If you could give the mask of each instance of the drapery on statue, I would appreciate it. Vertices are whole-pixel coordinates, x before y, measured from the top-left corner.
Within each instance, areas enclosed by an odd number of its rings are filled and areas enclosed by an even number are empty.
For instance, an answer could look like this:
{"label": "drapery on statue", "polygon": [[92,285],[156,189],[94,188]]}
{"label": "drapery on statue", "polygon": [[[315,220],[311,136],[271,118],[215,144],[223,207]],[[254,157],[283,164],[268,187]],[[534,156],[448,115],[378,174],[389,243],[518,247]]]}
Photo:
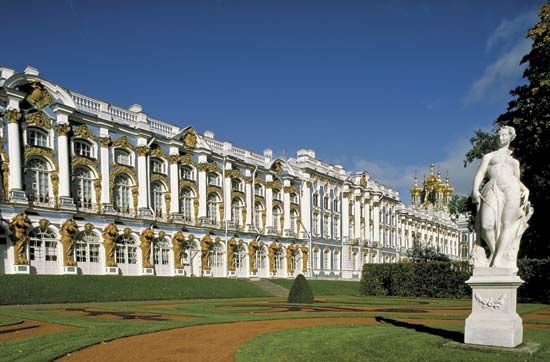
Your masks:
{"label": "drapery on statue", "polygon": [[[529,191],[520,180],[520,171],[519,162],[513,158],[509,146],[516,134],[514,127],[504,126],[498,130],[499,144],[499,149],[483,156],[480,166],[474,178],[472,196],[478,210],[475,227],[478,237],[476,244],[472,253],[475,268],[485,266],[503,268],[512,268],[515,274],[517,270],[517,257],[521,236],[528,226],[527,222],[533,213],[533,209],[528,201]],[[487,245],[490,253],[489,258],[485,258],[485,253],[480,244],[480,237]],[[489,179],[480,192],[479,188],[486,175]]]}
{"label": "drapery on statue", "polygon": [[151,268],[155,267],[151,263],[151,247],[154,236],[154,232],[151,228],[147,228],[142,231],[139,238],[140,240],[140,248],[142,252],[142,268]]}
{"label": "drapery on statue", "polygon": [[110,223],[106,226],[102,234],[104,242],[104,246],[106,258],[106,267],[116,267],[117,265],[115,259],[115,245],[116,239],[118,235],[118,230],[115,224]]}
{"label": "drapery on statue", "polygon": [[9,224],[9,230],[11,233],[11,238],[14,244],[15,251],[14,253],[15,265],[28,265],[28,260],[26,254],[26,245],[28,240],[27,231],[32,226],[28,216],[22,214],[18,214],[13,218]]}
{"label": "drapery on statue", "polygon": [[307,272],[308,268],[308,254],[309,250],[307,246],[306,245],[302,245],[300,248],[300,249],[302,253],[302,272]]}
{"label": "drapery on statue", "polygon": [[298,247],[297,245],[293,243],[287,247],[286,259],[287,265],[287,269],[288,273],[294,273],[294,266],[292,262],[292,259],[296,254]]}
{"label": "drapery on statue", "polygon": [[211,269],[209,261],[210,253],[213,242],[210,236],[209,235],[205,235],[200,242],[201,252],[201,266],[203,271],[209,270]]}
{"label": "drapery on statue", "polygon": [[177,269],[183,269],[182,260],[182,251],[183,243],[185,239],[184,235],[182,231],[177,231],[174,235],[172,239],[173,252],[174,256],[174,268]]}
{"label": "drapery on statue", "polygon": [[275,273],[277,271],[276,268],[275,260],[276,252],[280,250],[281,248],[280,244],[277,243],[277,242],[273,242],[269,245],[268,249],[269,269],[271,273]]}
{"label": "drapery on statue", "polygon": [[71,219],[65,221],[62,225],[60,229],[61,238],[60,239],[63,246],[63,266],[76,266],[77,264],[74,258],[75,236],[78,231],[78,227],[75,221]]}

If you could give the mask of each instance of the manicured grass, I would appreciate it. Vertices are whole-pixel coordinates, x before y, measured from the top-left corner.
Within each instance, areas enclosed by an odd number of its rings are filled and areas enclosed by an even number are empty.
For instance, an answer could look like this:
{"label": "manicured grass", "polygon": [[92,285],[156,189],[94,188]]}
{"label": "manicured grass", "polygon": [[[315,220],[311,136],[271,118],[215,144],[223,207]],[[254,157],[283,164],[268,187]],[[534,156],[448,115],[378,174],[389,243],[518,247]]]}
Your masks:
{"label": "manicured grass", "polygon": [[[360,295],[360,286],[359,282],[353,281],[345,281],[323,280],[307,280],[313,292],[314,296],[329,295]],[[293,279],[275,279],[270,281],[281,286],[285,288],[290,289],[293,283]]]}
{"label": "manicured grass", "polygon": [[270,294],[260,289],[250,282],[246,280],[215,278],[159,277],[150,276],[138,277],[103,276],[65,276],[43,275],[0,275],[0,305],[13,304],[66,303],[83,302],[149,300],[184,299],[241,298],[270,296]]}
{"label": "manicured grass", "polygon": [[[420,361],[501,361],[550,361],[550,349],[543,348],[533,356],[504,352],[483,352],[442,346],[454,338],[462,342],[462,328],[440,325],[427,327],[425,332],[416,331],[410,322],[403,327],[385,323],[373,325],[358,325],[324,326],[286,330],[261,335],[244,343],[236,354],[236,361],[241,362],[282,361]],[[525,333],[525,340],[546,344],[550,339],[550,330],[530,330]]]}

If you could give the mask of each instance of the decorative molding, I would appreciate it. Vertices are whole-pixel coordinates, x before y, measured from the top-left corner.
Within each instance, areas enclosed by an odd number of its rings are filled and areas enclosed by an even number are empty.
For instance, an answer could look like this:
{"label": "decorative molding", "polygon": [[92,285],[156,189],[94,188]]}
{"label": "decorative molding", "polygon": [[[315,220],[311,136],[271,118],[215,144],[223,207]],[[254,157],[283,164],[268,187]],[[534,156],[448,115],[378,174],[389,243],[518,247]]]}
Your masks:
{"label": "decorative molding", "polygon": [[50,118],[45,112],[41,111],[39,111],[29,114],[25,117],[25,121],[26,121],[28,125],[33,125],[44,128],[49,130],[52,129],[52,122]]}
{"label": "decorative molding", "polygon": [[138,213],[138,198],[139,190],[137,185],[133,187],[132,186],[131,192],[133,200],[134,211],[135,213],[135,217],[137,217]]}
{"label": "decorative molding", "polygon": [[220,169],[216,162],[213,162],[209,163],[199,163],[197,166],[198,171],[218,172],[220,172]]}
{"label": "decorative molding", "polygon": [[296,187],[292,186],[286,186],[282,188],[285,193],[293,193],[298,194],[298,191]]}
{"label": "decorative molding", "polygon": [[279,189],[279,190],[282,189],[282,185],[281,181],[277,179],[277,180],[264,183],[266,188]]}
{"label": "decorative molding", "polygon": [[43,157],[49,160],[54,165],[55,169],[58,169],[57,161],[56,159],[54,150],[50,148],[42,147],[37,146],[25,145],[24,150],[24,159],[27,160],[34,156],[38,156]]}
{"label": "decorative molding", "polygon": [[197,135],[194,129],[190,128],[185,131],[181,137],[181,139],[185,147],[185,148],[192,149],[196,147],[197,143]]}
{"label": "decorative molding", "polygon": [[59,177],[57,172],[55,171],[54,171],[50,173],[50,177],[52,185],[53,194],[54,200],[54,208],[58,208],[59,199],[58,201],[59,190]]}
{"label": "decorative molding", "polygon": [[79,138],[90,139],[94,141],[98,141],[98,137],[85,125],[80,125],[73,130],[73,134],[74,136]]}
{"label": "decorative molding", "polygon": [[151,173],[151,174],[150,178],[151,182],[157,181],[161,181],[162,182],[166,185],[169,186],[169,180],[167,175],[165,174],[155,173]]}
{"label": "decorative molding", "polygon": [[59,136],[67,136],[71,130],[71,129],[70,125],[66,123],[61,123],[63,124],[59,124],[56,126],[56,130]]}
{"label": "decorative molding", "polygon": [[17,123],[21,120],[22,116],[21,112],[19,110],[15,109],[8,109],[6,113],[6,117],[8,121],[8,123]]}
{"label": "decorative molding", "polygon": [[[75,154],[72,158],[71,168],[72,166],[73,171],[79,166],[87,166],[97,169],[95,170],[99,170],[100,164],[101,163],[97,160],[82,156],[76,155]],[[101,179],[101,174],[100,177]]]}
{"label": "decorative molding", "polygon": [[111,189],[113,186],[115,177],[119,174],[124,173],[128,174],[129,176],[133,178],[133,180],[137,185],[137,178],[136,173],[134,168],[124,165],[120,165],[118,164],[113,167],[112,166],[110,177]]}
{"label": "decorative molding", "polygon": [[265,186],[266,184],[266,182],[259,177],[257,175],[255,178],[255,184],[257,184]]}
{"label": "decorative molding", "polygon": [[222,188],[219,186],[212,185],[208,185],[207,188],[207,195],[211,193],[211,192],[215,192],[216,193],[221,192]]}
{"label": "decorative molding", "polygon": [[27,102],[32,105],[35,109],[41,110],[47,106],[51,105],[54,101],[54,99],[44,87],[40,82],[36,81],[31,83],[32,90],[29,93],[26,98]]}
{"label": "decorative molding", "polygon": [[136,152],[138,156],[147,156],[150,152],[150,148],[146,146],[140,146],[136,147]]}
{"label": "decorative molding", "polygon": [[110,137],[106,136],[108,137],[99,137],[99,142],[102,147],[108,147],[110,146],[112,142]]}
{"label": "decorative molding", "polygon": [[94,182],[94,188],[96,201],[97,211],[99,213],[101,213],[101,200],[102,190],[101,179],[96,179]]}
{"label": "decorative molding", "polygon": [[243,176],[239,169],[231,169],[225,171],[225,177],[228,178],[237,178],[242,179],[243,177]]}
{"label": "decorative molding", "polygon": [[150,149],[150,156],[152,157],[156,157],[164,159],[168,158],[167,157],[167,156],[161,147],[155,147]]}
{"label": "decorative molding", "polygon": [[180,191],[187,187],[191,188],[192,190],[196,192],[196,183],[192,181],[183,179],[182,179],[180,180],[179,181],[179,185],[178,183],[179,191]]}
{"label": "decorative molding", "polygon": [[166,157],[168,160],[170,164],[174,164],[181,163],[185,165],[189,165],[194,166],[196,165],[195,161],[192,159],[191,155],[187,154],[185,155],[170,155]]}
{"label": "decorative molding", "polygon": [[124,147],[133,150],[135,150],[136,147],[132,144],[129,142],[128,138],[124,135],[123,135],[117,139],[112,141],[111,144],[114,147]]}
{"label": "decorative molding", "polygon": [[487,309],[496,310],[500,308],[504,303],[506,299],[506,298],[505,294],[501,294],[501,296],[497,299],[496,300],[491,297],[487,298],[483,298],[476,293],[475,295],[475,299],[482,309]]}

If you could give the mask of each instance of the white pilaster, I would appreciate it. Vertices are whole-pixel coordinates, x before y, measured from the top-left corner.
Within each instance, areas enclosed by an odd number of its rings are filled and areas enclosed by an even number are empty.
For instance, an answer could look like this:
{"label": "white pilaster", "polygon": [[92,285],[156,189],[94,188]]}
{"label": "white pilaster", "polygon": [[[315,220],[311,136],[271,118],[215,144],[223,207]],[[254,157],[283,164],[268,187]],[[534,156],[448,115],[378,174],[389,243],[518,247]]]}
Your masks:
{"label": "white pilaster", "polygon": [[[198,215],[200,219],[206,217],[207,212],[207,175],[205,170],[198,170],[198,177],[199,207],[199,211]],[[206,163],[207,161],[207,155],[199,155],[198,158],[199,164]]]}
{"label": "white pilaster", "polygon": [[354,218],[355,218],[354,222],[355,234],[355,238],[361,238],[361,197],[357,194],[358,195],[354,195]]}
{"label": "white pilaster", "polygon": [[[266,206],[266,223],[265,227],[268,228],[272,228],[273,226],[273,217],[272,213],[273,209],[273,205],[272,188],[270,187],[266,187],[265,191],[266,195],[265,194]],[[267,174],[266,179],[267,183],[272,181],[272,176]]]}
{"label": "white pilaster", "polygon": [[[170,209],[172,214],[179,214],[181,210],[179,210],[179,181],[178,166],[178,162],[170,162],[170,197],[171,195],[170,204]],[[173,156],[178,156],[178,147],[170,147],[169,154]]]}
{"label": "white pilaster", "polygon": [[[10,195],[13,197],[17,194],[24,199],[23,189],[22,170],[23,167],[21,153],[22,151],[21,146],[20,123],[21,119],[10,119],[8,116],[8,150],[10,161],[10,169],[8,181],[8,187]],[[19,103],[24,97],[23,93],[13,90],[8,90],[8,110],[19,111]]]}
{"label": "white pilaster", "polygon": [[[283,225],[283,230],[290,230],[290,192],[284,192],[284,188],[283,189],[283,218],[284,216]],[[284,180],[284,187],[289,187],[290,187],[290,180]]]}
{"label": "white pilaster", "polygon": [[56,123],[58,127],[58,139],[57,139],[59,171],[59,202],[61,207],[74,207],[74,202],[71,196],[70,188],[71,172],[69,161],[69,154],[68,131],[69,123],[68,116],[72,113],[71,109],[63,105],[56,104],[52,108],[56,115]]}
{"label": "white pilaster", "polygon": [[343,239],[349,238],[350,237],[349,232],[349,200],[348,193],[345,192],[343,195],[341,207],[342,232],[342,235]]}
{"label": "white pilaster", "polygon": [[111,202],[111,194],[110,185],[109,178],[110,180],[109,161],[109,147],[107,143],[107,139],[109,136],[109,131],[105,128],[100,128],[100,138],[106,141],[100,141],[100,157],[101,181],[101,202],[105,210],[106,206],[108,209]]}
{"label": "white pilaster", "polygon": [[252,220],[254,209],[253,205],[252,204],[252,194],[253,190],[252,187],[253,183],[245,182],[245,188],[246,216],[246,220],[244,220],[244,225],[248,226],[252,224]]}
{"label": "white pilaster", "polygon": [[[138,185],[138,209],[140,213],[146,215],[150,213],[148,202],[148,191],[149,187],[148,182],[148,167],[147,163],[148,155],[141,153],[140,155],[138,152],[137,161]],[[138,146],[146,146],[147,141],[144,137],[139,137],[137,141]]]}
{"label": "white pilaster", "polygon": [[[231,220],[232,197],[232,184],[231,177],[227,177],[227,173],[223,183],[223,193],[224,199],[223,201],[225,205],[224,208],[224,215],[222,215],[222,222],[224,221]],[[231,163],[227,162],[224,166],[226,170],[231,169]]]}
{"label": "white pilaster", "polygon": [[[300,204],[300,220],[302,225],[300,227],[300,233],[306,231],[310,234],[312,232],[311,227],[311,186],[306,182],[304,182],[301,187],[301,191],[300,193],[301,197]],[[309,259],[313,256],[311,249],[309,253]]]}

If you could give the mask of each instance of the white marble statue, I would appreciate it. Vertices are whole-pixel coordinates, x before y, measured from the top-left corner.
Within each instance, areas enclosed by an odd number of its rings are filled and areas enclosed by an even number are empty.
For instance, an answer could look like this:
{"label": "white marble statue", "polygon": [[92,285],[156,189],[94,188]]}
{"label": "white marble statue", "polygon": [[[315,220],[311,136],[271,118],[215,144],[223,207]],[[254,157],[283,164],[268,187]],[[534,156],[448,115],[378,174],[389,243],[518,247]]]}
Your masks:
{"label": "white marble statue", "polygon": [[[472,197],[477,206],[476,231],[478,235],[478,240],[472,253],[475,267],[511,268],[513,273],[517,273],[517,257],[521,236],[528,226],[527,222],[533,213],[533,209],[528,201],[529,191],[520,180],[520,171],[519,162],[512,157],[512,152],[509,148],[510,143],[516,136],[514,127],[504,126],[498,130],[499,146],[497,150],[484,155],[478,170],[474,178]],[[480,245],[480,236],[487,245],[490,252],[489,259]],[[486,176],[488,180],[480,192],[480,187]]]}

